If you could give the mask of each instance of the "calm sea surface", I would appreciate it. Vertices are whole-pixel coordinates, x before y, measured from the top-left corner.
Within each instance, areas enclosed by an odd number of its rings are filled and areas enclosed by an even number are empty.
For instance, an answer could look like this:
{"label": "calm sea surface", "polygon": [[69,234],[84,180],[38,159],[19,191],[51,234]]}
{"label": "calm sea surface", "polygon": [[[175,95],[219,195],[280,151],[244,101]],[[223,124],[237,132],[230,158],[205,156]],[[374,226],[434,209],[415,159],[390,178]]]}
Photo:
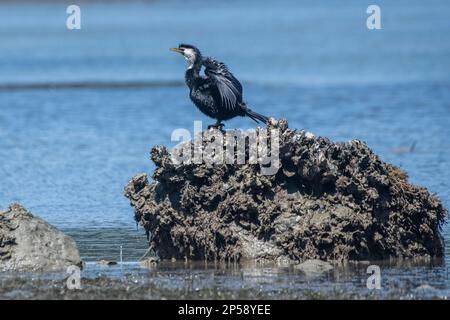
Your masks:
{"label": "calm sea surface", "polygon": [[[371,1],[235,1],[217,3],[198,1],[181,2],[173,1],[95,3],[81,2],[82,30],[68,31],[65,26],[67,1],[35,3],[0,2],[0,208],[17,201],[74,237],[85,260],[118,259],[121,244],[125,261],[135,261],[145,252],[146,242],[142,229],[137,230],[127,199],[123,197],[123,188],[133,175],[140,172],[151,173],[154,167],[149,158],[149,149],[156,144],[172,145],[170,134],[176,128],[193,129],[193,120],[203,120],[205,125],[212,123],[191,104],[183,81],[185,61],[167,49],[184,41],[199,46],[204,53],[225,61],[243,84],[247,103],[259,112],[276,117],[286,117],[291,127],[304,129],[337,141],[362,139],[385,160],[401,167],[408,173],[412,182],[426,187],[442,199],[446,207],[450,207],[450,2],[445,0],[421,1],[377,1],[382,10],[382,30],[369,31],[366,27],[366,9]],[[251,120],[239,118],[227,122],[226,128],[255,126]],[[450,291],[448,276],[442,283],[440,294],[447,295]],[[397,282],[403,270],[393,268],[388,272]],[[448,225],[443,230],[448,249],[450,245],[450,229]],[[402,152],[415,143],[413,153]],[[450,252],[447,248],[446,262],[450,262]]]}

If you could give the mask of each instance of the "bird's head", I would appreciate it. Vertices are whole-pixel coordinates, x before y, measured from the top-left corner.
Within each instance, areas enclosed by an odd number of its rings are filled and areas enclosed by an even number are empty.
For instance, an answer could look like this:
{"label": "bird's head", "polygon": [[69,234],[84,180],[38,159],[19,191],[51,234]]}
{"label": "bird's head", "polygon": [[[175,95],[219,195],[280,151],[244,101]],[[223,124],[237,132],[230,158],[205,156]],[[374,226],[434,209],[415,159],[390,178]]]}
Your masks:
{"label": "bird's head", "polygon": [[194,46],[186,44],[181,44],[176,48],[170,48],[171,51],[177,52],[183,55],[188,62],[189,63],[189,67],[191,67],[198,62],[201,61],[201,54],[199,49]]}

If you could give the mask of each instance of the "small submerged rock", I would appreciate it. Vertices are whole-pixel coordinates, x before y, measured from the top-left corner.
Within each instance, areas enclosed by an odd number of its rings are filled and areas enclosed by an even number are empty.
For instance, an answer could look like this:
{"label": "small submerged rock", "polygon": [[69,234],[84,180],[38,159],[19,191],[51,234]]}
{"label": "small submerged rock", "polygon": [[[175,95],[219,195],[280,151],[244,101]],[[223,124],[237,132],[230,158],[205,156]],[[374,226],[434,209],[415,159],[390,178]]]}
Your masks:
{"label": "small submerged rock", "polygon": [[71,265],[76,265],[82,268],[82,263],[78,249],[74,240],[43,220],[38,217],[33,215],[19,204],[13,204],[5,211],[0,211],[0,270],[5,271],[48,271],[63,270]]}
{"label": "small submerged rock", "polygon": [[309,277],[313,277],[321,275],[333,270],[333,266],[329,263],[325,261],[314,259],[312,260],[307,260],[299,264],[294,266],[294,269],[298,270],[305,274],[305,275]]}
{"label": "small submerged rock", "polygon": [[[437,197],[431,194],[424,188],[410,184],[406,173],[397,167],[382,161],[365,143],[355,140],[345,143],[334,143],[325,138],[289,129],[286,120],[272,120],[268,127],[279,131],[279,159],[280,169],[272,175],[262,175],[261,164],[214,164],[174,163],[168,150],[162,146],[153,147],[151,157],[156,166],[153,176],[153,182],[149,182],[146,173],[136,175],[125,188],[125,193],[135,210],[135,219],[143,225],[149,237],[150,245],[162,259],[182,259],[236,261],[240,259],[283,261],[300,261],[315,259],[331,261],[354,260],[373,260],[394,258],[439,257],[443,255],[444,247],[440,229],[447,216],[447,211]],[[206,148],[207,141],[204,135],[199,144],[191,141],[184,144],[185,149]]]}
{"label": "small submerged rock", "polygon": [[160,261],[158,257],[152,257],[145,259],[141,261],[140,260],[140,265],[145,268],[151,268],[157,266]]}
{"label": "small submerged rock", "polygon": [[436,288],[428,284],[422,284],[420,285],[413,290],[417,291],[431,291],[436,290]]}
{"label": "small submerged rock", "polygon": [[101,260],[97,261],[97,263],[98,265],[111,266],[119,264],[115,261],[104,260]]}

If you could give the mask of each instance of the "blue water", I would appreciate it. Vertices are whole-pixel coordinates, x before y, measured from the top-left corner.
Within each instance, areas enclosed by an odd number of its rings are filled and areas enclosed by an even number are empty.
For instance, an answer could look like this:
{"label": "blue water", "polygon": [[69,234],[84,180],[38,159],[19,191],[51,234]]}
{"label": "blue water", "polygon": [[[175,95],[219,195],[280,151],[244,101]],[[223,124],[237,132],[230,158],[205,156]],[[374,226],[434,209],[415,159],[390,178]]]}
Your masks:
{"label": "blue water", "polygon": [[[117,259],[120,245],[124,246],[124,260],[135,260],[145,252],[146,240],[142,230],[136,231],[132,210],[122,194],[123,187],[134,174],[154,170],[149,155],[150,148],[157,144],[171,145],[170,134],[176,128],[193,129],[193,120],[204,120],[205,126],[212,122],[191,105],[183,79],[185,64],[182,58],[167,49],[182,42],[198,45],[204,53],[225,61],[243,83],[245,100],[258,112],[276,117],[287,117],[292,128],[301,128],[337,141],[362,139],[382,158],[407,170],[412,182],[426,187],[442,199],[446,207],[450,207],[450,77],[450,2],[445,0],[423,1],[377,1],[382,10],[382,30],[369,31],[366,27],[366,8],[373,1],[235,1],[215,3],[196,1],[112,2],[81,2],[82,29],[69,31],[65,26],[67,1],[35,3],[0,2],[0,207],[5,208],[10,202],[18,202],[75,237],[86,260],[105,258]],[[226,128],[255,126],[250,120],[241,118],[228,121]],[[401,152],[415,142],[417,148],[411,153]],[[444,230],[446,241],[450,245],[450,230],[447,225]]]}

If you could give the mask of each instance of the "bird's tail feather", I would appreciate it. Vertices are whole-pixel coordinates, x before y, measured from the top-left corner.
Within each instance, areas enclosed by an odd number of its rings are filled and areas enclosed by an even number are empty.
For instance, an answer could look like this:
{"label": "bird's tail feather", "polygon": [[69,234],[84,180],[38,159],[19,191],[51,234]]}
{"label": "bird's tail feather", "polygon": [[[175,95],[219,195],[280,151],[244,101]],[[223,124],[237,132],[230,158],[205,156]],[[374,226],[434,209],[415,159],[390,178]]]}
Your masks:
{"label": "bird's tail feather", "polygon": [[258,123],[261,122],[267,124],[269,118],[265,116],[253,111],[249,109],[246,110],[246,115],[248,116],[256,122]]}

